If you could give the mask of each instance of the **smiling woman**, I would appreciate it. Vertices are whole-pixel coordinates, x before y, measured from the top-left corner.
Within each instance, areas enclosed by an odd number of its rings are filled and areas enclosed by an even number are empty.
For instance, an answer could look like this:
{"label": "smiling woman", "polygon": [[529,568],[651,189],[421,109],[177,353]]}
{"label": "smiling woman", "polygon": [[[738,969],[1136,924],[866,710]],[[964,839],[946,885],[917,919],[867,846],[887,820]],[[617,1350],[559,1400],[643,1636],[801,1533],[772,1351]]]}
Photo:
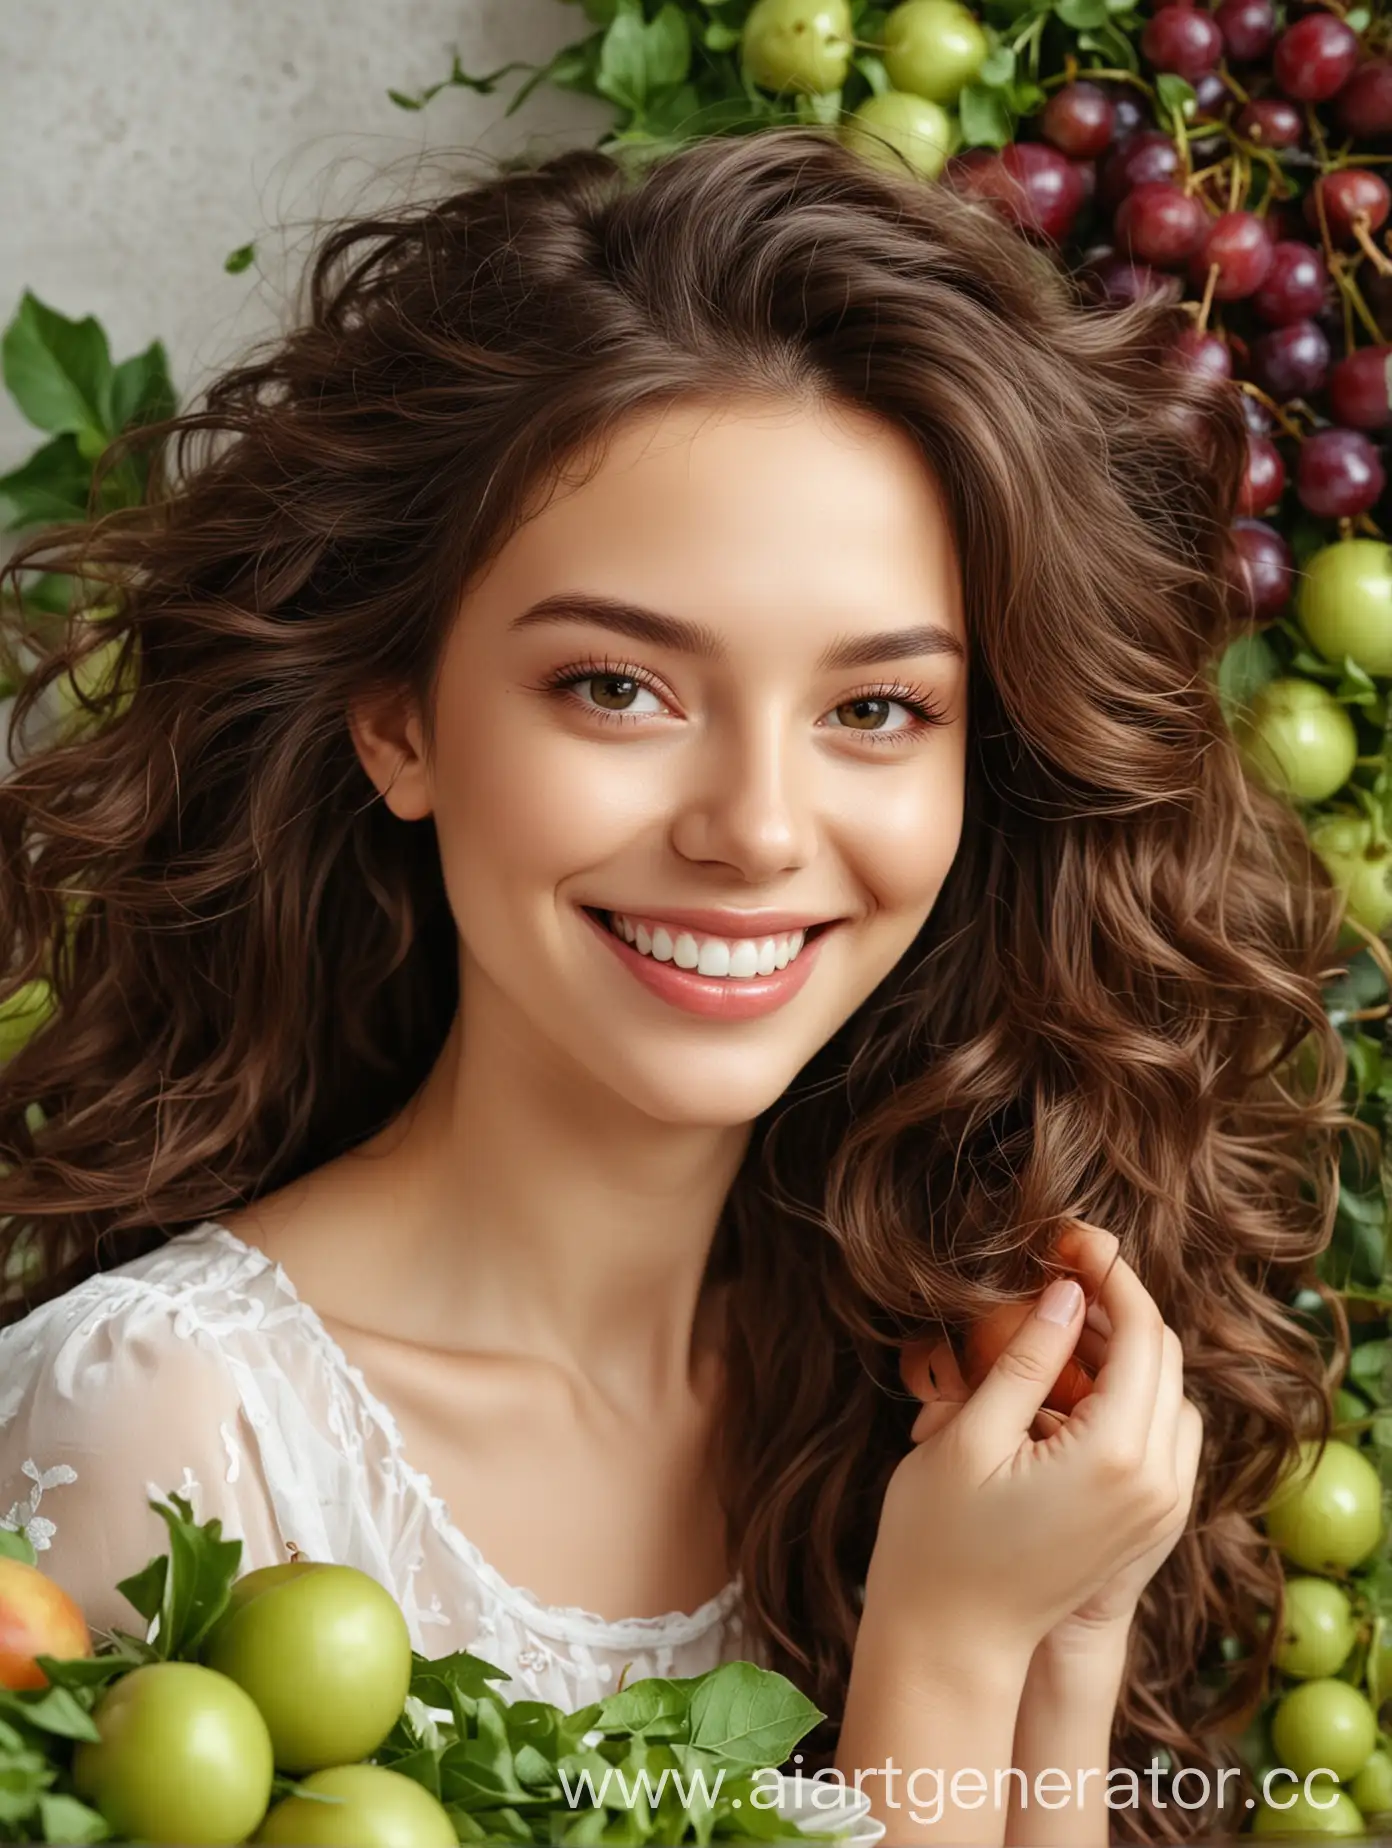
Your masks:
{"label": "smiling woman", "polygon": [[[0,1498],[95,1622],[118,1618],[109,1587],[154,1551],[144,1483],[191,1484],[261,1566],[298,1552],[367,1568],[396,1593],[421,1650],[478,1649],[533,1695],[577,1706],[636,1674],[692,1674],[739,1655],[783,1669],[827,1714],[808,1754],[884,1780],[875,1804],[896,1842],[1157,1840],[1212,1828],[1224,1803],[1166,1802],[1147,1766],[1215,1768],[1231,1751],[1211,1728],[1261,1681],[1277,1570],[1253,1523],[1290,1454],[1329,1423],[1319,1344],[1284,1308],[1330,1231],[1343,1071],[1319,993],[1339,910],[1292,814],[1246,779],[1208,672],[1230,623],[1221,565],[1246,439],[1227,390],[1174,362],[1177,310],[1083,308],[1054,268],[973,204],[881,172],[814,129],[697,143],[638,175],[579,151],[326,236],[298,324],[163,430],[150,506],[31,541],[8,567],[78,572],[140,669],[128,702],[96,700],[86,729],[27,750],[0,792],[0,994],[49,971],[57,1013],[0,1074],[0,1214],[11,1326],[0,1332]],[[1109,1765],[1132,1784],[1023,1815],[1012,1796],[904,1810],[885,1770]],[[969,1394],[947,1350],[907,1394],[900,1349],[968,1328],[1056,1280]],[[1096,1378],[1048,1436],[1034,1422],[1075,1347]],[[20,694],[14,736],[82,644],[75,630]]]}

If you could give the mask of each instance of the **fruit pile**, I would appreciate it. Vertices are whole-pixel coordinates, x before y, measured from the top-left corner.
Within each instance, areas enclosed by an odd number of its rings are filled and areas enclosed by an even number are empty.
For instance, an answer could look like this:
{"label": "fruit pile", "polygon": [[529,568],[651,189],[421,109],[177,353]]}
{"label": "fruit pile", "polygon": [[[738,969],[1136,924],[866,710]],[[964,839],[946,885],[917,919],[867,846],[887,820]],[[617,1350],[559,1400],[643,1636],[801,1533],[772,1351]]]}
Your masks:
{"label": "fruit pile", "polygon": [[[1253,1816],[1254,1835],[1355,1835],[1392,1826],[1392,1761],[1378,1726],[1378,1709],[1392,1691],[1392,1631],[1376,1607],[1387,1564],[1379,1558],[1385,1533],[1379,1475],[1357,1444],[1335,1439],[1318,1455],[1308,1443],[1269,1504],[1265,1528],[1287,1563],[1284,1618],[1273,1656],[1280,1679],[1274,1702],[1253,1717],[1240,1745],[1263,1797]],[[1369,1410],[1360,1395],[1345,1389],[1338,1408],[1352,1435]]]}
{"label": "fruit pile", "polygon": [[0,1841],[180,1843],[186,1848],[251,1841],[291,1848],[452,1848],[458,1840],[535,1843],[799,1840],[804,1832],[780,1809],[781,1781],[767,1776],[824,1715],[783,1677],[743,1661],[682,1680],[644,1679],[570,1714],[539,1700],[506,1701],[494,1685],[505,1672],[466,1652],[433,1661],[413,1654],[404,1615],[385,1588],[355,1568],[296,1560],[237,1576],[242,1543],[223,1539],[218,1521],[196,1524],[189,1504],[175,1495],[151,1504],[170,1527],[171,1549],[118,1588],[150,1627],[144,1638],[118,1632],[94,1654],[82,1611],[38,1569],[23,1537],[0,1530]]}

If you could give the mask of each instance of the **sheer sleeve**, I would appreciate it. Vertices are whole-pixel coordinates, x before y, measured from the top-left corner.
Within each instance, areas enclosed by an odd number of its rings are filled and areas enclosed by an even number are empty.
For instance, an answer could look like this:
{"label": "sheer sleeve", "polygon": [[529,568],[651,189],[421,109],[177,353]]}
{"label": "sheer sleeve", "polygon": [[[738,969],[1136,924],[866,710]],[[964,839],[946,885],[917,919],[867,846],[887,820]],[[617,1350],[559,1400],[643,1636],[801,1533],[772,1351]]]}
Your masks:
{"label": "sheer sleeve", "polygon": [[77,1600],[93,1630],[142,1629],[142,1621],[114,1587],[167,1547],[168,1529],[148,1505],[149,1497],[179,1490],[189,1498],[201,1520],[220,1517],[226,1534],[244,1541],[243,1570],[284,1560],[287,1554],[229,1360],[218,1341],[171,1296],[110,1273],[94,1278],[0,1333],[0,1526],[23,1530],[37,1550],[41,1568]]}

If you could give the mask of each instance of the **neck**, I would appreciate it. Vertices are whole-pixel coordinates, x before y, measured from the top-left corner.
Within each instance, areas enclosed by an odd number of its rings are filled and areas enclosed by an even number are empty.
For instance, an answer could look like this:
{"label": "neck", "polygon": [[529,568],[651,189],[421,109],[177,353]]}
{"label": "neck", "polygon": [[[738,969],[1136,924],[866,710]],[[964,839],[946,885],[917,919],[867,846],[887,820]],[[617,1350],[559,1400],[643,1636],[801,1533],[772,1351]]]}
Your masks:
{"label": "neck", "polygon": [[693,1378],[715,1330],[701,1284],[723,1204],[748,1143],[749,1125],[711,1126],[656,1122],[559,1059],[554,1044],[540,1045],[478,972],[471,970],[467,995],[430,1077],[402,1116],[364,1147],[363,1154],[384,1157],[392,1196],[390,1247],[383,1247],[376,1323],[387,1317],[395,1335],[440,1348],[541,1358],[578,1373],[624,1403],[643,1393],[662,1399]]}

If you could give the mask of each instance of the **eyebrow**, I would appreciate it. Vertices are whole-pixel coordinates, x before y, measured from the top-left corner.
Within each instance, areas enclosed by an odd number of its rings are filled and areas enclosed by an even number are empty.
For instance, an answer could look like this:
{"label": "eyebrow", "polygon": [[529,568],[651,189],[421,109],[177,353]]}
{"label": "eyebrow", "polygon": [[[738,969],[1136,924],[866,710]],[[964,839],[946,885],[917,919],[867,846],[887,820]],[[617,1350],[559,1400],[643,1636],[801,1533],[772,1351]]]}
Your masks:
{"label": "eyebrow", "polygon": [[[708,660],[722,660],[727,652],[717,633],[705,624],[680,618],[612,597],[579,591],[549,594],[510,621],[510,632],[546,624],[585,622],[637,641]],[[966,649],[952,630],[929,623],[906,628],[845,637],[825,648],[816,665],[824,672],[891,662],[914,657],[944,655],[965,661]]]}

